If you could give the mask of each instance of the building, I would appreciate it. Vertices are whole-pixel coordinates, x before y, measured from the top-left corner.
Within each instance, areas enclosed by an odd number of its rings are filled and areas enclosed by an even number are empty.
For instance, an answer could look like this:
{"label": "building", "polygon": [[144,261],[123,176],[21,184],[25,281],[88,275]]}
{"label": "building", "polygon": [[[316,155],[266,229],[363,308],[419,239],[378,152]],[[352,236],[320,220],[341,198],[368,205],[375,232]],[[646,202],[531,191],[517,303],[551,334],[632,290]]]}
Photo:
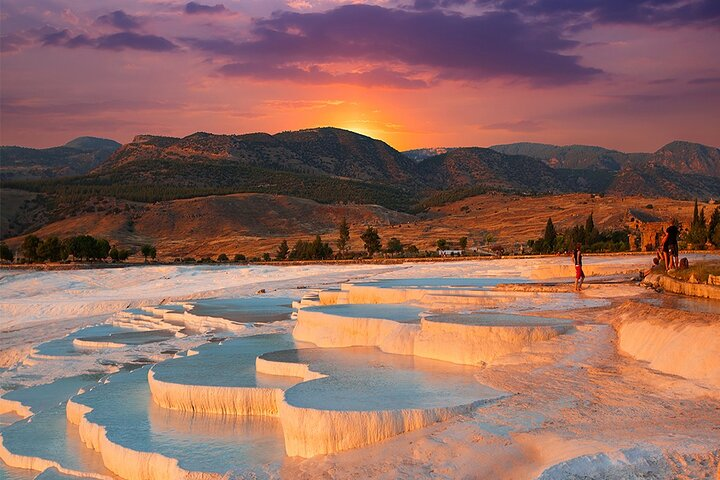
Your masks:
{"label": "building", "polygon": [[667,226],[668,222],[657,216],[645,211],[636,209],[629,209],[625,215],[624,223],[629,230],[629,243],[631,251],[655,251],[659,246],[664,234],[664,230]]}

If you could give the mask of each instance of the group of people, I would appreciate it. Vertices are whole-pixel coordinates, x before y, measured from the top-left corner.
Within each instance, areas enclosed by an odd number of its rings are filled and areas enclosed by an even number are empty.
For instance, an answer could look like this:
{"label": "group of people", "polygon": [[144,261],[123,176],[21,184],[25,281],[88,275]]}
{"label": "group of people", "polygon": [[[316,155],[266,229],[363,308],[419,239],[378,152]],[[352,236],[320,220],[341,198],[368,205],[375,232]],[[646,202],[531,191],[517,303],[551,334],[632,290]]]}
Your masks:
{"label": "group of people", "polygon": [[677,226],[671,223],[665,230],[664,234],[657,252],[657,255],[655,264],[658,264],[662,259],[666,271],[680,268],[679,261],[679,249],[678,242],[679,230]]}
{"label": "group of people", "polygon": [[[654,265],[659,265],[662,260],[666,271],[682,268],[688,265],[683,266],[679,259],[679,247],[678,243],[679,231],[678,227],[674,224],[670,224],[665,230],[656,255],[653,261]],[[573,253],[573,259],[575,266],[575,291],[581,291],[585,276],[582,266],[582,243],[577,243]],[[682,260],[687,264],[687,258]]]}

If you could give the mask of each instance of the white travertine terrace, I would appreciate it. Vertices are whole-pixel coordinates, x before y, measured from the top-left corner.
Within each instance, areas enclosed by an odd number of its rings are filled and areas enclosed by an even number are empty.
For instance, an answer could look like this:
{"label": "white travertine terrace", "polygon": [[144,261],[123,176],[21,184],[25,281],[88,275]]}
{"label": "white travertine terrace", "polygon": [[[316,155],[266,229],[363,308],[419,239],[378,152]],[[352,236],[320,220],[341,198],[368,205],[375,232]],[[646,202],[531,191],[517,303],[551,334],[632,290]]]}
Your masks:
{"label": "white travertine terrace", "polygon": [[619,350],[639,360],[647,362],[649,367],[655,370],[696,380],[716,389],[720,389],[720,324],[718,315],[677,311],[634,302],[628,302],[619,308],[615,328],[617,332]]}
{"label": "white travertine terrace", "polygon": [[5,414],[12,413],[17,415],[22,418],[30,417],[33,413],[30,408],[19,401],[15,400],[7,399],[0,396],[0,415]]}
{"label": "white travertine terrace", "polygon": [[[298,340],[309,342],[322,347],[374,346],[387,353],[410,355],[468,365],[483,365],[509,353],[518,352],[536,342],[548,340],[572,330],[572,324],[568,321],[529,316],[489,314],[425,316],[419,324],[395,321],[388,318],[373,318],[371,313],[363,314],[364,305],[338,305],[302,309],[298,314],[298,320],[292,335]],[[344,306],[361,312],[351,316],[342,314]],[[386,305],[386,309],[391,312],[398,305]]]}
{"label": "white travertine terrace", "polygon": [[[419,316],[422,312],[422,308],[400,305],[384,305],[383,309],[385,313],[395,313],[396,320],[391,319],[393,315],[379,315],[380,312],[376,305],[332,305],[323,307],[312,307],[303,309],[298,312],[298,320],[292,335],[296,340],[309,342],[321,347],[375,346],[384,352],[389,353],[412,355],[414,351],[414,341],[420,329]],[[347,314],[353,309],[359,312],[354,315]]]}
{"label": "white travertine terrace", "polygon": [[[488,418],[525,412],[538,379],[534,378],[530,389],[516,390],[511,376],[519,364],[529,376],[537,361],[554,370],[551,387],[542,391],[540,415],[546,415],[544,399],[554,402],[546,417],[555,421],[562,418],[554,409],[574,409],[554,396],[566,377],[585,375],[616,377],[620,374],[582,355],[554,355],[560,349],[579,343],[603,360],[622,351],[625,364],[644,371],[643,367],[688,379],[706,395],[717,396],[720,391],[720,325],[717,314],[692,313],[633,302],[603,312],[609,318],[577,327],[572,321],[526,315],[476,313],[482,308],[507,306],[510,302],[547,303],[553,295],[564,294],[584,299],[601,298],[610,286],[591,286],[589,292],[577,295],[563,291],[561,287],[517,284],[499,290],[486,285],[451,285],[373,284],[344,284],[341,290],[313,291],[294,304],[297,320],[293,333],[295,347],[281,346],[240,359],[225,350],[232,342],[189,350],[148,370],[141,383],[157,406],[170,410],[240,416],[272,417],[278,431],[274,434],[287,455],[307,458],[364,447],[461,415],[483,416],[479,406],[504,397],[500,391],[486,392],[474,377],[479,371],[487,383],[518,394],[490,407]],[[116,435],[117,423],[97,419],[98,412],[112,410],[114,404],[86,404],[77,396],[66,403],[67,421],[77,425],[83,443],[99,453],[107,469],[128,480],[218,479],[227,477],[215,472],[191,471],[187,458],[164,447],[145,450]],[[200,331],[246,331],[246,327],[221,318],[191,313],[185,308],[147,307],[116,317],[117,324],[143,330],[196,328]],[[73,470],[51,460],[12,453],[14,445],[0,437],[0,458],[8,465],[41,471],[54,466],[60,473],[106,480],[108,476]],[[443,380],[425,391],[409,389],[402,374],[374,384],[375,377],[403,371],[403,362],[411,362],[423,376],[422,362],[437,362],[443,366],[429,373]],[[509,427],[519,463],[531,457],[534,450],[546,446],[542,428],[527,432]],[[565,462],[568,471],[580,471],[581,456],[568,461],[570,438],[557,450],[564,456],[549,460],[531,459],[539,464]],[[77,337],[70,342],[79,348],[96,349],[126,347],[128,343],[101,340]],[[572,265],[537,266],[529,275],[534,278],[552,278],[570,273]],[[35,412],[19,401],[0,397],[0,414],[12,412],[28,417]],[[466,456],[475,451],[466,432],[488,432],[463,426],[456,430],[451,426],[444,442],[461,430],[459,443]],[[605,409],[628,392],[607,389],[608,400],[602,397],[605,384],[597,384],[597,400]],[[183,369],[167,372],[168,365],[197,362],[196,371],[188,376]],[[448,372],[465,368],[464,379],[476,385],[451,383]],[[606,427],[611,437],[619,419],[609,409],[599,414],[610,418]],[[600,265],[587,273],[618,273],[618,267]],[[375,357],[356,372],[361,362],[350,362],[352,355]],[[203,363],[204,359],[225,353],[224,363]],[[423,439],[426,450],[412,450],[427,454],[427,444],[435,441],[435,433]],[[603,328],[609,333],[593,337],[587,332]],[[668,407],[667,397],[660,395],[659,409]],[[155,416],[179,414],[155,408]],[[562,478],[554,475],[564,469],[547,470],[548,478]],[[579,449],[576,454],[590,456],[596,451]],[[519,432],[527,437],[524,444],[513,436]],[[616,303],[624,295],[613,291]],[[297,342],[313,344],[303,350]],[[589,342],[591,338],[604,338],[603,342]],[[604,347],[601,356],[593,345]],[[636,408],[647,408],[641,399]],[[455,394],[466,387],[469,394]],[[433,401],[423,402],[426,392]],[[553,364],[559,358],[568,365]],[[227,380],[248,374],[236,382]],[[572,387],[587,385],[567,383]]]}
{"label": "white travertine terrace", "polygon": [[58,462],[38,457],[20,455],[13,453],[7,449],[3,443],[3,438],[0,434],[0,459],[8,465],[12,467],[37,471],[41,472],[52,468],[56,469],[59,473],[75,477],[86,478],[91,478],[99,480],[113,480],[110,476],[89,472],[85,472],[66,468],[59,464]]}
{"label": "white travertine terrace", "polygon": [[191,472],[180,467],[177,460],[154,452],[143,452],[123,446],[108,439],[106,428],[87,419],[87,415],[92,412],[92,408],[70,399],[67,404],[67,418],[69,422],[78,426],[80,437],[87,447],[100,453],[106,467],[118,476],[128,480],[172,480],[176,479],[219,480],[221,475],[209,473]]}
{"label": "white travertine terrace", "polygon": [[426,427],[434,423],[445,421],[456,416],[469,413],[482,402],[456,406],[426,409],[409,409],[362,411],[348,411],[326,410],[296,407],[285,401],[281,404],[280,411],[287,455],[307,458],[361,447],[376,443],[397,435]]}
{"label": "white travertine terrace", "polygon": [[[280,413],[287,455],[307,458],[365,446],[463,414],[467,414],[486,402],[502,398],[504,394],[479,384],[473,377],[474,369],[430,360],[416,359],[403,355],[390,355],[366,347],[331,349],[315,348],[274,352],[263,355],[259,358],[265,372],[282,374],[310,372],[309,378],[286,391],[280,407]],[[362,393],[352,390],[357,384],[363,387]],[[394,384],[398,388],[387,388]]]}
{"label": "white travertine terrace", "polygon": [[180,383],[173,383],[157,380],[153,371],[148,370],[148,382],[154,402],[164,408],[185,411],[196,411],[210,413],[237,415],[253,415],[278,416],[279,404],[282,400],[283,389],[273,388],[193,385]]}

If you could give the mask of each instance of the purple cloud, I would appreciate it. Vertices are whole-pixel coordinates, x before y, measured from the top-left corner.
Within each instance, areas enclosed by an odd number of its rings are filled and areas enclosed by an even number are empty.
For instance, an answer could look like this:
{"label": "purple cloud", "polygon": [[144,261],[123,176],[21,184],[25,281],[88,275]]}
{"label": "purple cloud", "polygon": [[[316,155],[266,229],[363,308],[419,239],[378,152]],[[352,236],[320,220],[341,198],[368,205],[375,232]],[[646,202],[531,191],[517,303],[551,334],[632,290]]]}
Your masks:
{"label": "purple cloud", "polygon": [[415,0],[412,6],[413,10],[429,10],[439,8],[449,8],[457,6],[462,6],[470,3],[470,0]]}
{"label": "purple cloud", "polygon": [[495,8],[504,11],[511,11],[535,18],[544,17],[556,22],[561,21],[578,28],[590,27],[595,23],[655,25],[663,26],[704,25],[720,27],[720,3],[716,0],[474,0],[479,6]]}
{"label": "purple cloud", "polygon": [[141,27],[138,18],[127,14],[121,10],[117,10],[108,14],[98,17],[97,22],[98,24],[110,26],[122,30],[133,30]]}
{"label": "purple cloud", "polygon": [[463,16],[435,10],[418,12],[367,5],[347,5],[321,13],[276,12],[269,18],[255,20],[252,31],[255,39],[238,43],[221,39],[210,40],[184,39],[195,48],[234,58],[241,67],[226,67],[223,73],[261,78],[277,78],[280,72],[290,73],[288,79],[299,79],[307,76],[310,70],[301,67],[318,64],[358,62],[400,65],[415,71],[420,70],[443,79],[474,81],[503,77],[526,79],[535,84],[556,85],[584,82],[600,74],[600,70],[580,65],[578,57],[559,53],[577,45],[546,26],[525,22],[516,14],[494,12],[476,16]]}
{"label": "purple cloud", "polygon": [[195,2],[190,2],[185,5],[185,13],[190,14],[223,14],[229,12],[223,4],[217,4],[213,6],[200,4]]}
{"label": "purple cloud", "polygon": [[153,35],[145,35],[132,32],[123,32],[91,38],[83,34],[72,36],[67,29],[63,31],[46,35],[43,39],[43,45],[50,46],[56,46],[70,48],[87,47],[108,50],[119,50],[130,49],[147,51],[162,52],[171,51],[177,49],[177,46],[165,38]]}
{"label": "purple cloud", "polygon": [[692,79],[687,82],[690,84],[696,85],[700,85],[713,84],[720,83],[720,77],[701,77],[703,78],[698,78]]}
{"label": "purple cloud", "polygon": [[30,43],[28,39],[22,35],[16,34],[9,34],[0,36],[0,53],[14,53],[19,52],[22,48]]}

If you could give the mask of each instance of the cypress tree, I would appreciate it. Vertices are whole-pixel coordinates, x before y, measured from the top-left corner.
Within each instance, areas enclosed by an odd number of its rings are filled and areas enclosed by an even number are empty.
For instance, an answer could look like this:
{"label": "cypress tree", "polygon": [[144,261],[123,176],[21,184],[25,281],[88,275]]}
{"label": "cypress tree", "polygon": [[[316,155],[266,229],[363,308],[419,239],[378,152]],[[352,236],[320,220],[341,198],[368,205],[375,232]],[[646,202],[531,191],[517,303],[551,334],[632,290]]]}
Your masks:
{"label": "cypress tree", "polygon": [[547,254],[553,251],[555,243],[557,237],[557,233],[551,218],[550,216],[546,224],[543,240],[545,248],[544,249]]}

